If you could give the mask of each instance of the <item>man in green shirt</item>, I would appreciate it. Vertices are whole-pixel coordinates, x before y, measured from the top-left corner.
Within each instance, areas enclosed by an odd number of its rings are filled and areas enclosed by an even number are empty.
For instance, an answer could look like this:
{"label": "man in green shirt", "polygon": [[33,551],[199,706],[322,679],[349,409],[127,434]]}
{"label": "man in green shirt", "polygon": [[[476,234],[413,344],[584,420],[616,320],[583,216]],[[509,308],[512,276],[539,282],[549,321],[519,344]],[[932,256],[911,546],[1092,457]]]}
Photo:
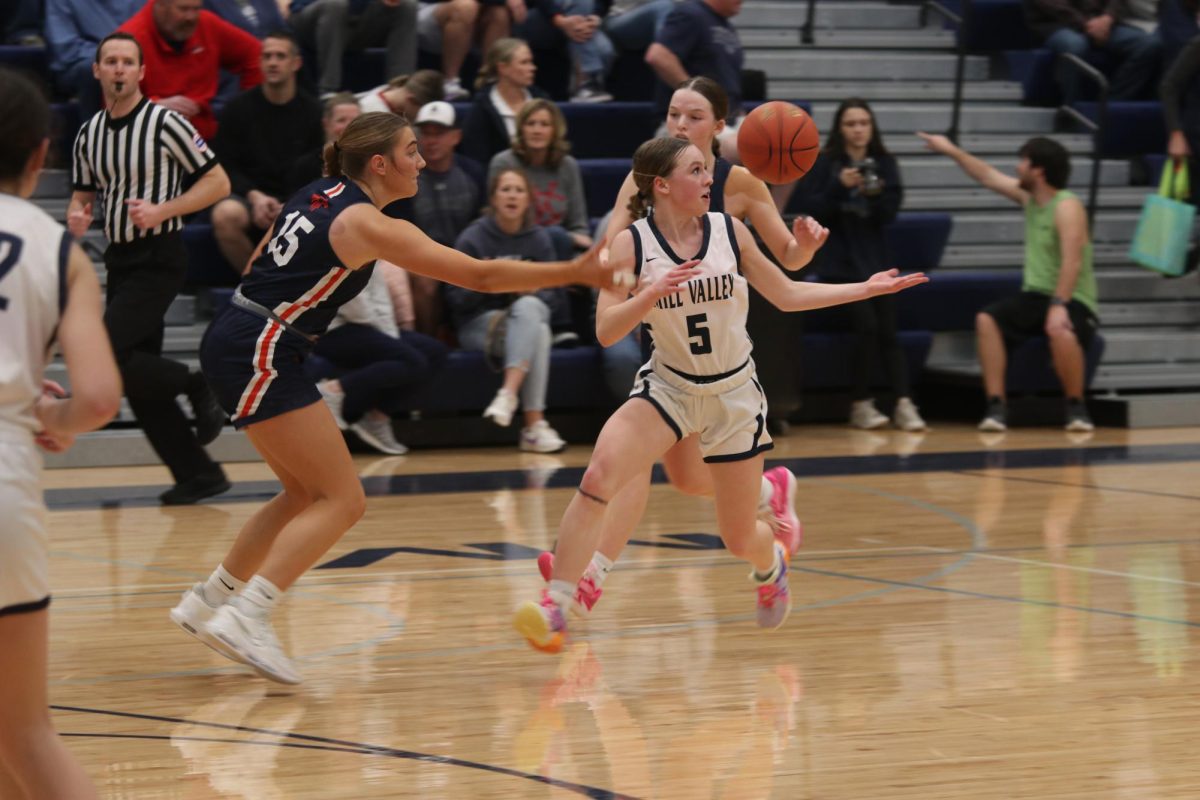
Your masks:
{"label": "man in green shirt", "polygon": [[1097,292],[1085,208],[1077,197],[1065,189],[1070,172],[1069,154],[1059,143],[1044,137],[1033,137],[1020,148],[1016,178],[1010,177],[941,136],[918,133],[930,150],[950,156],[969,176],[985,187],[1022,205],[1025,210],[1025,251],[1021,294],[995,302],[982,310],[976,316],[977,344],[988,402],[986,414],[978,429],[985,431],[1003,431],[1007,428],[1004,381],[1008,348],[1040,334],[1047,336],[1055,368],[1067,400],[1067,431],[1090,431],[1094,428],[1083,400],[1086,350],[1097,330]]}

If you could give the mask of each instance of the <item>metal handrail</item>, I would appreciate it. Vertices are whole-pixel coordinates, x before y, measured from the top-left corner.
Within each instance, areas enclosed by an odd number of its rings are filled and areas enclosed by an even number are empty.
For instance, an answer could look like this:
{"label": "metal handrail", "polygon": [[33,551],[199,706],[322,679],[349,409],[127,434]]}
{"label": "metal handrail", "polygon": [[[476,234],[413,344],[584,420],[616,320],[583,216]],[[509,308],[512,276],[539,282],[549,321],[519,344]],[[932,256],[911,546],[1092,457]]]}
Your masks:
{"label": "metal handrail", "polygon": [[1093,161],[1089,189],[1088,209],[1089,229],[1093,227],[1096,211],[1103,139],[1107,123],[1109,83],[1104,74],[1081,58],[1071,53],[1061,53],[1058,59],[1067,66],[1079,70],[1084,76],[1092,80],[1098,88],[1098,104],[1096,121],[1090,119],[1071,106],[1061,105],[1059,110],[1094,132]]}
{"label": "metal handrail", "polygon": [[958,27],[954,93],[952,107],[951,124],[945,135],[957,145],[958,139],[965,71],[966,49],[966,22],[969,18],[972,6],[972,0],[961,0],[962,15],[956,14],[936,0],[926,0],[922,5],[919,20],[922,27],[926,25],[929,11],[937,13]]}
{"label": "metal handrail", "polygon": [[802,27],[801,36],[803,44],[810,45],[815,43],[814,31],[815,19],[815,9],[817,0],[808,0],[807,13],[806,21]]}

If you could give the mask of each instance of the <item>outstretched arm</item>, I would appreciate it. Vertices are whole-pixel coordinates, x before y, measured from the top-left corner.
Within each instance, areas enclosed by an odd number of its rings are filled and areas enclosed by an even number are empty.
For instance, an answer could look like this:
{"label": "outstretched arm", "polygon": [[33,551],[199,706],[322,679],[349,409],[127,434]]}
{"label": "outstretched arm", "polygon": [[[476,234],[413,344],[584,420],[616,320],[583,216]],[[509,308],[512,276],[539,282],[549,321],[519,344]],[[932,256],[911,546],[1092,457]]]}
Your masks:
{"label": "outstretched arm", "polygon": [[742,270],[750,284],[773,305],[784,311],[802,311],[849,303],[884,294],[894,293],[929,280],[922,272],[900,277],[895,269],[877,273],[865,282],[846,284],[828,284],[792,281],[786,277],[759,251],[749,230],[739,220],[733,220],[742,260]]}
{"label": "outstretched arm", "polygon": [[752,175],[745,167],[735,166],[731,172],[726,194],[740,194],[745,198],[744,218],[749,220],[769,251],[784,268],[790,271],[796,271],[808,265],[824,240],[816,241],[811,234],[816,221],[804,218],[797,218],[790,231],[785,224],[765,183]]}
{"label": "outstretched arm", "polygon": [[926,145],[931,151],[951,157],[967,175],[985,187],[1022,205],[1028,201],[1030,195],[1021,188],[1017,179],[1004,174],[994,167],[957,146],[946,137],[941,135],[932,135],[922,132],[916,134],[925,141]]}

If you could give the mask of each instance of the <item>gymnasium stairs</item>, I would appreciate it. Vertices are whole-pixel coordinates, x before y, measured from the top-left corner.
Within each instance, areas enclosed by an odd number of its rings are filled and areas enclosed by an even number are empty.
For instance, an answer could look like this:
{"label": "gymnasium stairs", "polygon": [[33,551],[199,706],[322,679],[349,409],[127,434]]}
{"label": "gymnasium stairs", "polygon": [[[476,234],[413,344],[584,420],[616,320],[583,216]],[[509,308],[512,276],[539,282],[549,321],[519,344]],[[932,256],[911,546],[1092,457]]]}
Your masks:
{"label": "gymnasium stairs", "polygon": [[[1019,271],[1022,258],[1022,213],[1016,206],[970,182],[950,160],[926,152],[913,131],[944,132],[950,125],[956,56],[954,31],[943,28],[935,15],[923,25],[920,3],[823,0],[817,4],[814,45],[801,44],[807,4],[798,0],[749,0],[735,21],[747,52],[747,67],[766,71],[770,98],[810,101],[818,128],[827,133],[839,100],[856,95],[872,102],[890,150],[898,156],[906,187],[903,210],[953,213],[953,229],[943,259],[933,272],[934,281],[972,272]],[[1132,426],[1200,424],[1200,384],[1200,282],[1195,275],[1168,280],[1134,266],[1125,255],[1148,187],[1132,184],[1139,171],[1136,161],[1108,158],[1101,163],[1099,204],[1094,235],[1106,353],[1091,388],[1101,421]],[[960,143],[968,150],[1011,172],[1018,148],[1030,135],[1051,134],[1073,153],[1072,188],[1086,198],[1093,139],[1089,133],[1054,134],[1055,109],[1022,105],[1022,85],[1005,77],[1006,67],[997,55],[975,54],[966,57]],[[82,437],[68,454],[47,457],[48,466],[74,466],[152,464],[157,461],[126,409],[108,429]],[[193,366],[205,323],[196,321],[194,297],[177,298],[168,318],[166,352]],[[977,374],[972,335],[969,331],[937,332],[927,368],[942,373]],[[48,170],[39,187],[37,201],[58,219],[64,219],[70,181],[65,170]],[[221,462],[258,459],[246,439],[229,427],[209,450]],[[104,248],[104,237],[95,229],[85,239],[97,254]],[[56,363],[50,377],[63,378],[66,372]]]}

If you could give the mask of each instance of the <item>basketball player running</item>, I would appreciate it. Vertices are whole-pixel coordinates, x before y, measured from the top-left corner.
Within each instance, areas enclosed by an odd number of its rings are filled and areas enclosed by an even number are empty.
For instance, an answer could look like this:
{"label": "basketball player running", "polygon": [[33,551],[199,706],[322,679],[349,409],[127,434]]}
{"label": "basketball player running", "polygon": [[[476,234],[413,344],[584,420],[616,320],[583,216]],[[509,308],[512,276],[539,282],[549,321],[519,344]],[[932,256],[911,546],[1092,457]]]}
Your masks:
{"label": "basketball player running", "polygon": [[480,261],[432,241],[413,225],[384,216],[379,210],[393,201],[416,194],[418,174],[424,166],[411,125],[403,117],[379,112],[360,115],[325,152],[326,177],[306,186],[288,201],[256,254],[229,310],[214,321],[201,345],[201,366],[236,427],[242,428],[284,487],[246,522],[232,548],[207,581],[187,590],[170,615],[177,625],[228,657],[246,663],[265,677],[288,684],[302,680],[277,642],[269,617],[284,592],[363,515],[365,496],[342,435],[314,383],[306,378],[302,364],[316,337],[324,332],[338,308],[365,287],[377,258],[397,264],[412,272],[479,291],[508,292],[579,283],[604,287],[615,277],[600,267],[596,249],[571,262],[533,263],[503,259]]}
{"label": "basketball player running", "polygon": [[[712,474],[719,531],[728,551],[752,564],[757,600],[757,624],[764,628],[779,628],[790,610],[786,547],[775,540],[772,527],[757,515],[764,452],[774,446],[765,428],[766,400],[757,381],[746,326],[749,282],[780,310],[794,311],[831,306],[898,291],[927,281],[923,274],[898,277],[895,270],[877,273],[861,284],[824,285],[789,281],[760,253],[746,225],[727,214],[708,212],[713,182],[702,150],[682,139],[662,138],[644,143],[634,155],[633,170],[637,193],[630,206],[631,217],[654,211],[615,237],[609,262],[618,269],[632,268],[640,277],[640,292],[602,290],[597,309],[597,337],[602,344],[614,343],[643,321],[649,323],[655,346],[628,399],[604,425],[580,485],[561,521],[551,581],[539,602],[528,602],[517,608],[513,626],[534,648],[557,653],[566,638],[566,613],[598,540],[608,501],[634,478],[641,478],[661,455],[685,437],[695,433],[699,451]],[[828,233],[819,227],[818,241]]]}
{"label": "basketball player running", "polygon": [[[0,527],[0,797],[45,800],[84,800],[97,797],[89,778],[62,743],[52,726],[47,699],[48,622],[47,537],[40,479],[41,458],[34,445],[59,453],[72,443],[74,435],[100,427],[117,413],[121,395],[121,382],[102,318],[99,284],[90,261],[61,226],[26,199],[32,195],[48,149],[49,108],[35,86],[10,71],[0,69],[0,506],[5,518]],[[72,392],[68,399],[60,386],[42,378],[55,338],[64,354]]]}
{"label": "basketball player running", "polygon": [[[709,211],[724,212],[737,219],[749,221],[779,263],[792,272],[806,266],[824,241],[820,226],[811,218],[797,219],[790,232],[778,212],[765,184],[745,169],[720,158],[717,138],[725,128],[729,102],[723,89],[711,78],[693,77],[680,84],[672,95],[666,121],[667,134],[695,145],[704,154],[706,169],[713,178]],[[645,512],[651,484],[651,473],[649,468],[613,497],[605,518],[599,546],[578,587],[572,610],[586,617],[601,595],[603,583]],[[800,521],[794,510],[795,476],[783,466],[766,471],[761,479],[758,509],[791,555],[799,548],[802,535]],[[695,436],[686,436],[664,454],[662,459],[670,483],[685,494],[712,497],[715,491],[710,471],[705,468]],[[611,242],[634,221],[627,206],[638,190],[632,172],[622,185],[607,228],[607,240]],[[544,552],[538,562],[543,575],[548,581],[554,557]],[[606,263],[609,253],[601,249],[601,261]]]}

